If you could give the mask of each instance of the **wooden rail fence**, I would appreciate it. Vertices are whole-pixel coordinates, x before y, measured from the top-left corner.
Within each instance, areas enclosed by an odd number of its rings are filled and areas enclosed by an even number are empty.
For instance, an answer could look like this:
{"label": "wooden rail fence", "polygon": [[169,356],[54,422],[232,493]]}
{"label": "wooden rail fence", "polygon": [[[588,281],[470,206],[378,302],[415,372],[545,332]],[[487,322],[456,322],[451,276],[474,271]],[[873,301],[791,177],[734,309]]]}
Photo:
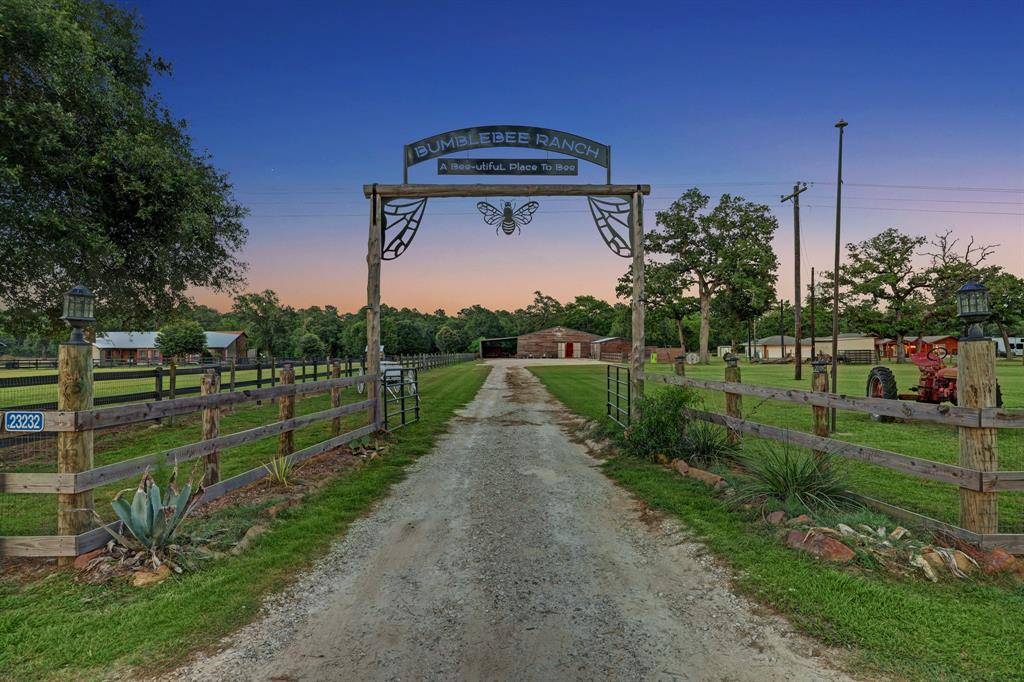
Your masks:
{"label": "wooden rail fence", "polygon": [[[1001,471],[996,466],[996,430],[1024,428],[1024,409],[1003,409],[994,407],[994,369],[988,373],[983,365],[994,362],[994,356],[979,344],[973,359],[965,355],[961,362],[961,395],[970,391],[972,372],[975,386],[991,383],[990,398],[975,400],[961,398],[959,406],[930,404],[828,393],[824,364],[815,363],[811,390],[787,389],[741,383],[739,368],[735,361],[727,361],[725,382],[643,372],[641,377],[645,381],[722,392],[726,397],[725,414],[693,409],[686,410],[689,417],[721,425],[727,429],[733,442],[738,442],[740,433],[809,448],[817,457],[836,456],[884,467],[919,478],[958,486],[961,493],[960,525],[949,524],[885,502],[861,496],[865,503],[895,517],[948,533],[983,548],[1001,547],[1016,554],[1024,554],[1024,533],[999,533],[996,515],[996,496],[1000,491],[1024,491],[1024,471]],[[839,440],[828,437],[827,417],[828,407],[956,427],[960,435],[960,465],[939,462]],[[815,434],[743,419],[740,395],[804,405],[811,407]]]}
{"label": "wooden rail fence", "polygon": [[[360,412],[375,413],[372,399],[340,405],[339,389],[362,384],[373,387],[379,383],[377,375],[340,376],[342,370],[337,362],[330,370],[332,377],[302,384],[295,384],[293,367],[282,367],[280,384],[266,388],[246,388],[227,393],[218,392],[219,375],[213,369],[206,370],[201,387],[202,395],[97,409],[91,406],[91,367],[72,351],[67,368],[62,360],[62,396],[75,393],[69,386],[78,388],[73,409],[44,412],[44,431],[56,433],[67,442],[59,441],[59,451],[74,450],[81,458],[58,457],[58,473],[0,473],[0,493],[58,494],[58,536],[0,536],[0,556],[35,556],[60,557],[65,562],[78,555],[104,545],[111,537],[104,528],[93,528],[91,491],[100,486],[139,475],[148,468],[205,458],[203,503],[268,476],[267,470],[261,466],[220,481],[220,451],[271,436],[279,436],[278,455],[296,463],[380,430],[382,423],[374,419],[359,428],[340,434],[340,417]],[[155,420],[196,412],[203,412],[203,440],[99,467],[92,466],[92,435],[95,430]],[[224,407],[279,398],[279,421],[226,435],[219,435],[219,412]],[[335,427],[329,439],[294,452],[292,434],[295,429],[330,420]],[[294,402],[297,396],[332,393],[332,407],[312,414],[294,417]]]}

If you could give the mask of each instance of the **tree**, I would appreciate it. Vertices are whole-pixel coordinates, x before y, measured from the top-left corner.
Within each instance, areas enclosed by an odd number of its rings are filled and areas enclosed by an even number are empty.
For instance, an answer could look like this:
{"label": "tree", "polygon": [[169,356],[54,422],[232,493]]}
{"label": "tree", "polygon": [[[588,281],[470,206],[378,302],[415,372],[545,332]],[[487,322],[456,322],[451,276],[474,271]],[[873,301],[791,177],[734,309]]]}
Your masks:
{"label": "tree", "polygon": [[587,295],[580,295],[563,307],[562,324],[570,328],[601,335],[607,335],[614,323],[614,312],[611,304],[601,299]]}
{"label": "tree", "polygon": [[[679,345],[685,356],[686,350],[686,343],[684,331],[684,320],[700,310],[699,299],[685,293],[694,283],[676,262],[667,263],[649,262],[645,266],[645,303],[653,322],[660,318],[670,320],[674,325]],[[619,280],[616,289],[617,296],[628,299],[632,294],[632,272],[630,268]],[[633,336],[631,332],[626,337]]]}
{"label": "tree", "polygon": [[913,261],[916,250],[926,242],[926,238],[907,235],[892,227],[864,241],[845,245],[849,263],[841,267],[841,277],[846,281],[852,300],[848,312],[851,321],[862,330],[895,336],[897,351],[896,361],[900,363],[905,359],[903,341],[907,332],[920,328],[925,302],[922,291],[931,283],[928,274],[915,268]]}
{"label": "tree", "polygon": [[938,333],[947,333],[957,328],[956,307],[956,291],[967,281],[984,282],[997,275],[1000,270],[997,266],[985,266],[985,262],[998,245],[978,244],[973,237],[960,249],[960,240],[952,237],[952,230],[947,230],[928,242],[930,250],[922,254],[930,257],[931,263],[929,268],[931,304],[922,319],[922,328],[929,328]]}
{"label": "tree", "polygon": [[528,328],[519,330],[520,334],[544,329],[562,324],[563,307],[561,303],[552,297],[544,294],[539,291],[534,291],[534,301],[525,309],[525,315],[528,321]]}
{"label": "tree", "polygon": [[319,358],[323,355],[324,349],[323,343],[317,335],[311,332],[306,332],[299,338],[298,349],[300,357],[304,359],[315,359]]}
{"label": "tree", "polygon": [[235,255],[245,242],[244,210],[233,198],[227,177],[211,165],[209,155],[196,153],[183,121],[172,116],[153,92],[153,77],[170,74],[170,66],[140,46],[141,27],[134,14],[101,0],[5,0],[0,15],[0,236],[0,305],[18,330],[32,327],[34,318],[44,317],[53,333],[61,333],[61,295],[74,284],[87,284],[97,295],[97,313],[102,322],[110,317],[132,328],[152,328],[162,315],[188,301],[187,290],[194,286],[228,291],[241,283],[245,267]]}
{"label": "tree", "polygon": [[1009,339],[1009,330],[1011,326],[1024,324],[1024,280],[1000,269],[986,278],[984,283],[989,289],[991,320],[997,328],[1003,340],[1008,359],[1013,357]]}
{"label": "tree", "polygon": [[279,357],[288,352],[292,338],[294,311],[290,308],[282,307],[275,292],[271,290],[266,290],[261,293],[248,293],[237,296],[231,310],[239,320],[249,339],[258,352],[263,352],[272,357]]}
{"label": "tree", "polygon": [[768,207],[726,194],[722,195],[717,206],[707,213],[702,213],[709,203],[710,197],[693,188],[686,192],[667,209],[656,213],[656,222],[662,231],[653,231],[646,236],[646,249],[653,254],[667,254],[670,263],[696,285],[700,309],[699,351],[702,362],[709,362],[711,299],[727,285],[740,290],[752,289],[770,281],[773,288],[778,262],[770,243],[778,226]]}
{"label": "tree", "polygon": [[453,325],[449,324],[445,324],[439,328],[435,337],[435,343],[440,352],[445,353],[453,353],[462,351],[466,348],[467,342],[465,338],[459,330]]}
{"label": "tree", "polygon": [[156,347],[164,357],[168,357],[176,360],[191,355],[201,355],[206,349],[206,337],[203,329],[197,321],[184,319],[167,324],[160,329],[155,341]]}

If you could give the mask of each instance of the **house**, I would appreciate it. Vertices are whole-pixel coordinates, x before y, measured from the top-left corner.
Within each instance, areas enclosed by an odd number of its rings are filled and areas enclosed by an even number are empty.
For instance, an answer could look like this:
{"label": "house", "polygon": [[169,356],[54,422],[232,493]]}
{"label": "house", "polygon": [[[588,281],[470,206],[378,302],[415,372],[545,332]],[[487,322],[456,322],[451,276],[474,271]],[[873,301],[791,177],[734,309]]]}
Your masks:
{"label": "house", "polygon": [[[951,335],[930,335],[913,338],[904,337],[904,355],[908,357],[915,352],[928,352],[937,347],[944,348],[948,355],[954,355],[958,354],[959,337]],[[880,358],[892,359],[896,357],[897,340],[889,338],[877,340],[878,353]]]}
{"label": "house", "polygon": [[[99,364],[161,364],[163,357],[156,344],[157,332],[134,332],[112,331],[99,334],[93,344],[93,360]],[[206,331],[207,352],[203,356],[221,360],[245,356],[247,352],[247,337],[243,331]],[[199,361],[199,357],[186,359],[191,362]]]}
{"label": "house", "polygon": [[[870,334],[850,332],[838,334],[838,356],[841,361],[850,362],[872,362],[875,357],[876,336]],[[795,350],[795,337],[774,335],[758,339],[751,344],[751,356],[763,359],[777,359],[794,356]],[[808,337],[800,339],[802,361],[807,361],[818,355],[830,356],[832,352],[832,340],[831,335],[815,337],[812,350],[812,338]]]}

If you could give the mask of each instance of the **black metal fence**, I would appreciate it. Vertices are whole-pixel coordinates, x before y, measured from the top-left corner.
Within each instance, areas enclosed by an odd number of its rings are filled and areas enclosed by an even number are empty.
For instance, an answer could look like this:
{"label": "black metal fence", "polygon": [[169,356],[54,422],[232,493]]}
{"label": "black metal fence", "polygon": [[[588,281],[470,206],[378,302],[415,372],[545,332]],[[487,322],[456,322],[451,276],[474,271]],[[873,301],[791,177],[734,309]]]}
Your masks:
{"label": "black metal fence", "polygon": [[[631,422],[630,401],[631,397],[630,378],[630,370],[628,366],[618,365],[607,365],[606,370],[606,414],[610,419],[623,428],[627,428]],[[625,385],[625,392],[621,389]]]}

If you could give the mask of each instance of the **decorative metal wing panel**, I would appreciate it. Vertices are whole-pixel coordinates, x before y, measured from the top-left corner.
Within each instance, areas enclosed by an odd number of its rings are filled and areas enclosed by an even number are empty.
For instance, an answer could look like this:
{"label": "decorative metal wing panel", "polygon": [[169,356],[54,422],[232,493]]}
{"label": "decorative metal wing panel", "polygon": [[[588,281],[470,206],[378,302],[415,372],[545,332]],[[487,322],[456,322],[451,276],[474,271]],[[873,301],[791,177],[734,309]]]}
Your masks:
{"label": "decorative metal wing panel", "polygon": [[389,199],[384,201],[382,205],[382,260],[393,260],[402,255],[409,246],[416,234],[425,211],[427,198],[420,199]]}
{"label": "decorative metal wing panel", "polygon": [[626,258],[632,258],[632,250],[630,240],[624,237],[617,227],[622,229],[626,235],[630,235],[631,202],[628,198],[614,197],[609,199],[588,197],[588,201],[593,218],[601,236],[608,247],[615,255]]}

